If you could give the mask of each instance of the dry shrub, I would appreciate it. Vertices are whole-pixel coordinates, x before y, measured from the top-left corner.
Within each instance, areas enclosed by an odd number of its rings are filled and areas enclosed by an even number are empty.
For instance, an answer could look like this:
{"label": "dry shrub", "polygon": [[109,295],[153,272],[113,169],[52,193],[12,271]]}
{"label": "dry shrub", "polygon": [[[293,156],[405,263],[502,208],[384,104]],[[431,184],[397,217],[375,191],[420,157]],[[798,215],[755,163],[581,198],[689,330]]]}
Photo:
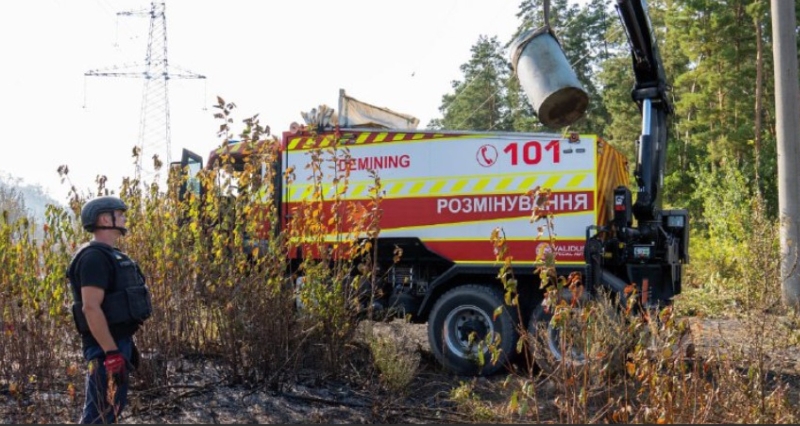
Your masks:
{"label": "dry shrub", "polygon": [[[593,299],[573,305],[569,304],[562,300],[558,306],[553,307],[553,318],[549,324],[539,323],[535,329],[529,329],[523,337],[526,347],[525,355],[530,358],[529,364],[535,363],[543,373],[557,380],[565,381],[575,378],[584,381],[584,385],[593,388],[601,388],[605,386],[608,379],[620,375],[624,370],[624,362],[626,355],[636,342],[635,334],[631,333],[631,324],[623,309],[619,305],[618,299],[608,292],[600,290]],[[557,358],[549,346],[554,343],[562,356]]]}
{"label": "dry shrub", "polygon": [[421,358],[418,349],[402,336],[390,336],[378,335],[373,332],[371,327],[367,327],[366,336],[375,367],[380,373],[380,380],[387,390],[394,396],[405,395],[416,376],[420,366]]}
{"label": "dry shrub", "polygon": [[[746,227],[754,236],[747,240],[747,248],[736,255],[746,283],[737,289],[743,335],[732,345],[700,347],[692,334],[688,319],[680,317],[682,297],[661,310],[645,309],[638,305],[639,296],[632,285],[624,295],[625,306],[616,305],[616,298],[599,295],[586,302],[579,297],[584,288],[573,277],[557,277],[552,257],[543,256],[539,263],[541,283],[546,295],[544,303],[553,315],[552,325],[562,353],[572,354],[556,359],[547,345],[545,324],[523,335],[523,353],[528,361],[528,377],[513,373],[506,382],[510,392],[507,408],[508,421],[538,421],[550,419],[563,423],[633,422],[639,423],[795,423],[798,417],[788,385],[781,378],[773,354],[797,341],[790,329],[795,320],[780,319],[764,313],[780,313],[778,260],[776,225],[763,215],[763,206],[755,202]],[[500,273],[506,275],[507,304],[513,305],[517,283],[508,267],[503,267]],[[540,226],[540,235],[553,235],[552,222]],[[548,221],[547,213],[535,208],[533,219]],[[505,258],[509,257],[501,238],[493,242]],[[533,196],[546,196],[546,191],[534,191]],[[543,412],[542,407],[553,407],[554,413]]]}
{"label": "dry shrub", "polygon": [[[278,159],[280,144],[254,116],[244,120],[245,128],[238,136],[248,151],[244,163],[235,164],[232,158],[222,153],[216,168],[201,171],[192,182],[183,181],[177,169],[169,168],[166,186],[125,178],[118,193],[128,206],[129,234],[120,240],[120,248],[140,264],[153,295],[154,313],[135,338],[143,357],[143,368],[133,377],[137,389],[157,389],[169,383],[187,357],[214,359],[224,367],[224,382],[274,385],[290,377],[297,366],[311,366],[324,374],[337,373],[348,356],[348,344],[353,337],[359,308],[354,302],[358,297],[352,286],[355,256],[368,259],[375,254],[371,245],[363,243],[363,236],[377,237],[380,212],[379,182],[377,175],[373,200],[357,215],[346,211],[349,205],[340,191],[332,212],[320,199],[312,199],[293,215],[292,229],[298,233],[271,232],[270,225],[280,223],[272,194],[279,190],[272,183],[291,179],[267,167],[263,176],[261,164],[271,164]],[[95,195],[112,195],[101,175],[92,194],[80,194],[73,186],[68,209],[50,208],[40,242],[32,238],[31,224],[24,218],[10,222],[7,215],[0,219],[0,312],[3,340],[0,350],[0,390],[29,398],[34,391],[55,390],[77,405],[83,400],[81,345],[68,310],[73,300],[65,279],[66,268],[77,245],[89,239],[77,220],[82,205]],[[289,256],[299,240],[307,246],[327,247],[331,230],[312,225],[329,222],[348,223],[347,229],[333,230],[343,257],[306,258],[299,270],[291,268]],[[324,174],[324,167],[346,152],[335,147],[309,160],[310,166],[320,169],[319,182],[332,179],[340,185],[347,185],[348,176]],[[224,147],[231,138],[234,105],[219,99],[217,115]],[[307,295],[319,303],[300,314],[296,308],[295,280],[298,275],[305,275]],[[181,184],[206,188],[201,198],[191,193],[181,200]],[[64,180],[69,179],[67,166],[58,169]],[[162,163],[154,157],[155,169],[161,174]],[[33,419],[59,422],[59,417]],[[61,410],[66,405],[61,400],[56,405]]]}
{"label": "dry shrub", "polygon": [[[79,340],[72,331],[72,321],[69,315],[70,289],[66,286],[65,273],[71,249],[75,247],[75,228],[64,210],[48,205],[44,224],[37,224],[25,215],[10,215],[8,210],[4,210],[0,219],[0,343],[0,393],[5,393],[20,404],[20,415],[16,421],[52,422],[56,415],[79,405],[75,389],[82,387],[82,379],[78,373]],[[34,237],[42,234],[41,241]]]}
{"label": "dry shrub", "polygon": [[481,398],[475,390],[476,386],[474,382],[462,382],[458,386],[452,389],[449,393],[449,399],[456,404],[456,408],[458,412],[465,415],[475,423],[487,423],[503,421],[502,415],[493,407]]}

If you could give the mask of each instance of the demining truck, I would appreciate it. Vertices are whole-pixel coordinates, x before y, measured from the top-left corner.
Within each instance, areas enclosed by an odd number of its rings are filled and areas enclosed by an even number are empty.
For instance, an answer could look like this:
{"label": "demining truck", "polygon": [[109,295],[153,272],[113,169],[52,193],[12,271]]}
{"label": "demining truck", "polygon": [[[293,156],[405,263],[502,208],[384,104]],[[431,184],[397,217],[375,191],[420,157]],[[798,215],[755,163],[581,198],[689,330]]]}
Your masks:
{"label": "demining truck", "polygon": [[[630,41],[636,83],[631,95],[643,114],[635,167],[636,201],[629,188],[628,159],[597,134],[519,133],[433,130],[415,130],[418,119],[356,100],[340,91],[338,119],[331,125],[329,111],[316,112],[322,119],[305,119],[314,126],[293,125],[280,139],[281,156],[273,165],[279,177],[290,168],[297,176],[290,182],[278,182],[273,201],[281,213],[281,227],[285,227],[296,208],[316,190],[310,179],[309,152],[334,146],[349,151],[346,160],[336,160],[330,170],[349,169],[349,183],[341,197],[351,203],[367,203],[377,173],[382,186],[380,233],[374,241],[384,294],[379,303],[415,323],[427,323],[431,349],[440,364],[461,375],[488,375],[497,372],[515,353],[519,337],[518,314],[508,306],[497,316],[498,307],[504,306],[504,287],[497,275],[501,265],[489,236],[501,228],[512,260],[520,311],[528,328],[550,322],[534,263],[543,251],[555,252],[557,275],[579,274],[589,296],[604,288],[620,294],[634,284],[646,306],[664,306],[681,291],[682,265],[688,261],[688,215],[686,210],[661,210],[660,195],[666,152],[666,118],[671,111],[664,74],[644,3],[637,0],[617,0],[617,7]],[[571,69],[558,66],[560,47],[552,31],[537,31],[519,37],[513,65],[542,122],[561,126],[580,117],[585,106],[579,86],[569,81]],[[528,192],[536,187],[550,189],[548,212],[552,213],[554,238],[539,238],[531,217],[534,201]],[[241,163],[248,151],[242,143],[231,142],[212,152],[207,162],[192,152],[184,151],[181,168],[190,171],[215,165],[213,160],[224,154]],[[564,82],[535,70],[549,53],[555,64],[547,69],[567,77]],[[549,348],[557,359],[561,357],[555,327],[549,326]],[[488,335],[500,351],[500,361],[493,363],[485,342]],[[329,181],[321,187],[331,200],[338,187]],[[296,259],[301,255],[293,252],[286,255]],[[395,248],[403,250],[398,260]]]}

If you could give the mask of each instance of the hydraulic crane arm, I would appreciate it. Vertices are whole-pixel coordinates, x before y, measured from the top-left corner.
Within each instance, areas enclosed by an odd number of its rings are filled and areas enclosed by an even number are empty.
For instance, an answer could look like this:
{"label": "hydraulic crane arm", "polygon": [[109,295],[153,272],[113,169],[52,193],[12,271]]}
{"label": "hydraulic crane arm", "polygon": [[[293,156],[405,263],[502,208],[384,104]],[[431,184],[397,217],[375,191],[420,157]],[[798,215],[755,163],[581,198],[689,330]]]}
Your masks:
{"label": "hydraulic crane arm", "polygon": [[688,263],[689,231],[688,211],[684,209],[662,209],[661,200],[668,136],[667,118],[672,113],[665,73],[645,0],[615,0],[615,5],[628,39],[633,67],[634,83],[631,95],[641,113],[642,129],[637,141],[637,154],[635,176],[638,187],[634,203],[631,189],[624,185],[616,187],[613,192],[613,220],[609,223],[588,226],[584,256],[588,265],[586,273],[590,288],[608,287],[616,291],[633,283],[641,295],[641,303],[646,306],[662,306],[672,303],[674,296],[681,293],[682,286],[683,264]]}
{"label": "hydraulic crane arm", "polygon": [[639,187],[633,210],[634,215],[638,221],[649,221],[656,218],[661,207],[661,190],[665,165],[667,142],[667,116],[673,112],[668,96],[668,89],[665,73],[652,27],[644,0],[616,0],[616,7],[622,24],[626,32],[631,52],[635,81],[632,96],[642,115],[642,132],[638,141],[638,151],[635,175]]}

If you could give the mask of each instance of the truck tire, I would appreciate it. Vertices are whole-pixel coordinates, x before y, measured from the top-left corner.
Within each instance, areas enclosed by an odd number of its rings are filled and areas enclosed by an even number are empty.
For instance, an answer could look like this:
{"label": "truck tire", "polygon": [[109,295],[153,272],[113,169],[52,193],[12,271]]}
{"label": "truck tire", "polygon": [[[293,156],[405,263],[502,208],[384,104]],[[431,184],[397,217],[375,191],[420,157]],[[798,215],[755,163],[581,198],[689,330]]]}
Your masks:
{"label": "truck tire", "polygon": [[[528,348],[532,355],[537,366],[546,374],[553,374],[560,366],[569,369],[568,374],[578,374],[586,364],[585,345],[581,346],[581,342],[567,341],[561,343],[562,331],[551,324],[552,314],[545,311],[545,305],[539,304],[533,311],[528,324]],[[607,325],[616,324],[621,320],[619,303],[624,303],[624,295],[614,295],[615,289],[609,285],[607,289],[612,291],[607,295],[612,298],[606,308],[609,321]],[[627,348],[615,344],[621,342],[601,342],[605,347],[601,350],[595,346],[595,350],[605,354],[615,363],[620,364]],[[573,329],[574,335],[580,338],[586,338],[586,331],[581,329],[581,325],[575,325]],[[619,335],[624,337],[624,330],[608,329],[612,333],[620,333]],[[598,300],[596,296],[592,300]],[[568,336],[566,340],[571,340]],[[573,309],[581,309],[577,307]]]}
{"label": "truck tire", "polygon": [[[445,368],[459,375],[484,376],[492,375],[504,367],[515,351],[518,334],[508,310],[504,309],[502,314],[493,319],[495,310],[505,303],[499,289],[480,285],[462,285],[448,291],[437,300],[428,319],[428,336],[430,345],[436,358]],[[497,348],[501,351],[500,356],[496,363],[492,363],[490,350],[484,344],[480,347],[485,362],[481,366],[479,361],[478,342],[484,342],[489,332],[498,337]],[[472,332],[476,332],[471,344],[469,339]]]}
{"label": "truck tire", "polygon": [[551,321],[553,315],[545,311],[545,305],[539,304],[532,313],[528,326],[529,348],[538,367],[546,374],[553,374],[559,366],[564,365],[568,368],[580,368],[585,362],[585,356],[582,351],[573,347],[562,350],[560,340],[561,334],[558,328],[552,326]]}

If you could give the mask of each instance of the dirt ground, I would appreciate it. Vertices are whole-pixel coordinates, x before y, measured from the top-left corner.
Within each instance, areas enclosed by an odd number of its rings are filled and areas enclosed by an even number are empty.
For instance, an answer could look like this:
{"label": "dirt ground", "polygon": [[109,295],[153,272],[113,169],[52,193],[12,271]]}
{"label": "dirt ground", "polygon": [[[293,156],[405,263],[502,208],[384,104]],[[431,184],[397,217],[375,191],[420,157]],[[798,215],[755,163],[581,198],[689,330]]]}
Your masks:
{"label": "dirt ground", "polygon": [[[508,375],[502,374],[487,378],[471,378],[455,376],[443,370],[430,353],[425,326],[394,321],[389,323],[373,323],[376,333],[395,336],[419,354],[420,362],[419,371],[405,394],[393,395],[376,385],[378,378],[360,376],[358,365],[351,365],[347,374],[337,378],[324,377],[312,371],[298,371],[281,386],[252,388],[223,385],[219,369],[209,360],[194,360],[170,367],[170,381],[160,386],[139,381],[131,392],[131,403],[122,421],[129,424],[150,423],[172,424],[203,423],[377,423],[390,424],[467,423],[479,421],[474,412],[467,412],[451,399],[451,390],[466,382],[481,395],[484,402],[496,398],[498,408],[508,401],[509,394],[502,386]],[[686,318],[692,329],[688,342],[694,344],[696,352],[709,356],[726,356],[765,360],[774,379],[789,384],[796,399],[800,392],[800,349],[793,341],[793,330],[798,329],[795,320],[783,317],[764,315],[757,318],[722,319]],[[0,420],[4,423],[74,423],[77,417],[80,401],[69,401],[64,392],[36,396],[35,401],[24,401],[10,397],[8,390],[0,389]]]}

